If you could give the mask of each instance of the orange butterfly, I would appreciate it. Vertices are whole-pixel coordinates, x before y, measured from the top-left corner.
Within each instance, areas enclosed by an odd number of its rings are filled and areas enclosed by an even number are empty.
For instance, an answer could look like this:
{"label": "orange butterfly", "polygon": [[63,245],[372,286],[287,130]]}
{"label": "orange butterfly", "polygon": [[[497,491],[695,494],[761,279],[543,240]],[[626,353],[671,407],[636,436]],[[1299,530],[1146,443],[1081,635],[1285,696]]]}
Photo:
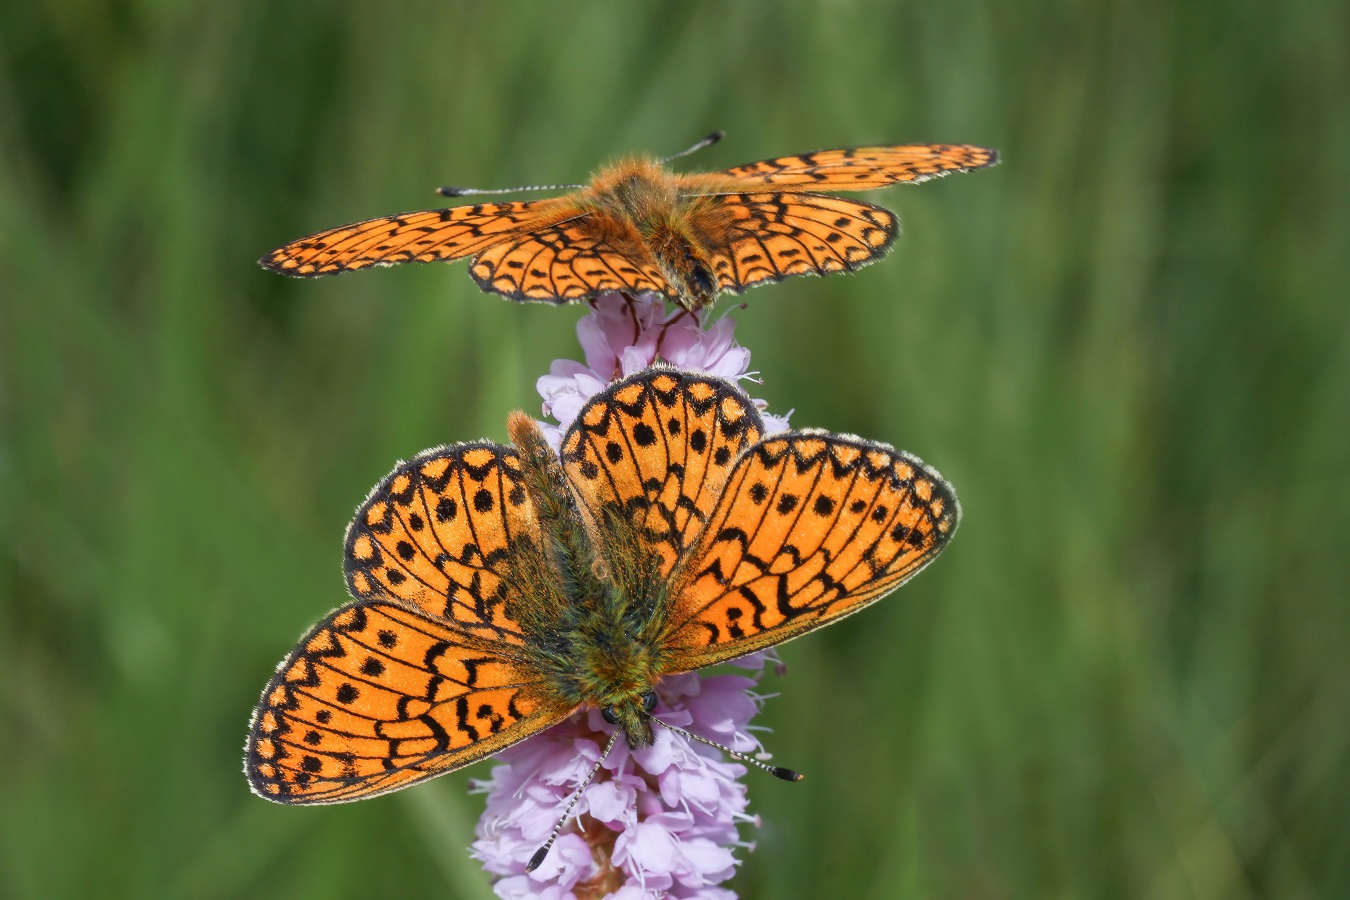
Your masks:
{"label": "orange butterfly", "polygon": [[[268,684],[251,722],[244,769],[256,794],[287,804],[323,804],[369,798],[462,767],[548,728],[583,708],[598,707],[634,749],[652,744],[653,688],[663,676],[723,662],[794,638],[858,611],[898,587],[938,555],[958,527],[959,509],[954,492],[939,474],[911,455],[854,437],[805,430],[764,437],[760,414],[738,386],[719,378],[656,366],[615,384],[588,402],[563,438],[560,459],[525,413],[513,413],[508,424],[513,446],[479,442],[434,448],[397,467],[362,503],[345,537],[345,573],[353,600],[327,616],[302,638]],[[747,760],[792,780],[795,773]]]}
{"label": "orange butterfly", "polygon": [[[374,266],[471,258],[470,273],[482,289],[514,300],[562,303],[613,290],[658,292],[692,312],[711,305],[720,291],[742,292],[745,288],[791,276],[855,270],[885,255],[899,230],[896,216],[884,208],[817,192],[821,190],[861,191],[992,166],[998,162],[997,151],[968,145],[918,144],[827,150],[759,162],[714,173],[675,174],[664,164],[719,140],[717,132],[683,153],[661,160],[642,157],[601,168],[589,185],[561,185],[577,191],[541,201],[479,204],[382,217],[323,231],[276,249],[259,260],[263,267],[291,276],[319,276]],[[441,187],[445,196],[510,192]]]}

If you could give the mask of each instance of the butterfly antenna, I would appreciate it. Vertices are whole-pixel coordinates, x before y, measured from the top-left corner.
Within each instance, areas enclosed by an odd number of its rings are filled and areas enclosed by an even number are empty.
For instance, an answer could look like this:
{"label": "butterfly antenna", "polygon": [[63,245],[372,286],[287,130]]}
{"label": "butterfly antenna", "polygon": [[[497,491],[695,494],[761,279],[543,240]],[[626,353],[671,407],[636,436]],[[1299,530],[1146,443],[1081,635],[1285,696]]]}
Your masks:
{"label": "butterfly antenna", "polygon": [[526,867],[526,872],[532,872],[543,863],[585,789],[596,775],[602,766],[605,759],[615,744],[622,729],[616,728],[601,755],[591,770],[574,792],[565,810],[545,842],[531,858]]}
{"label": "butterfly antenna", "polygon": [[778,766],[773,766],[734,750],[729,747],[665,722],[649,714],[644,713],[653,721],[674,732],[687,738],[719,749],[727,753],[734,758],[765,771],[785,781],[798,782],[804,779],[804,775],[793,770]]}
{"label": "butterfly antenna", "polygon": [[661,160],[662,163],[667,163],[676,159],[684,157],[717,143],[725,136],[725,132],[721,131],[715,131],[700,140],[689,148],[685,150],[666,157]]}
{"label": "butterfly antenna", "polygon": [[576,184],[555,185],[521,186],[516,187],[499,189],[482,189],[467,187],[444,186],[437,188],[436,194],[448,197],[456,197],[472,195],[501,194],[530,191],[571,190],[586,188],[586,185]]}

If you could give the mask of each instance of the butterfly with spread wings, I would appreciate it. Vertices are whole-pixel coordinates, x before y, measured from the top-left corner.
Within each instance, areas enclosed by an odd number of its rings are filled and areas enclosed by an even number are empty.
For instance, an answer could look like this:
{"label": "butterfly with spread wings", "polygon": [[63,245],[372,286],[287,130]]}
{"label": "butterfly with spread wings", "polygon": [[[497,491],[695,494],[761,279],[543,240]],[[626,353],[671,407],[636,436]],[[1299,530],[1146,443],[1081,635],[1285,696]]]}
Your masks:
{"label": "butterfly with spread wings", "polygon": [[287,805],[336,803],[376,796],[461,767],[557,724],[578,710],[598,707],[634,749],[652,744],[654,686],[666,675],[697,669],[791,640],[860,610],[898,587],[935,558],[953,536],[960,515],[955,493],[937,472],[909,454],[855,437],[808,430],[765,436],[760,414],[740,388],[722,378],[658,366],[618,382],[586,403],[555,454],[529,416],[515,412],[508,423],[512,447],[484,441],[432,449],[397,467],[362,503],[345,537],[345,573],[352,599],[313,627],[275,671],[252,718],[244,768],[256,794]]}
{"label": "butterfly with spread wings", "polygon": [[[476,204],[382,217],[326,230],[284,245],[260,259],[261,266],[286,275],[308,277],[401,263],[470,259],[470,273],[482,289],[518,301],[565,303],[613,290],[658,292],[691,312],[710,306],[721,291],[735,292],[791,276],[856,270],[884,256],[898,233],[898,217],[881,207],[839,197],[820,191],[862,191],[988,167],[999,162],[996,150],[961,144],[914,144],[826,150],[763,161],[712,173],[674,174],[664,164],[720,139],[720,132],[667,159],[633,158],[602,168],[588,185],[563,185],[576,191],[544,200]],[[446,196],[507,192],[442,187]]]}

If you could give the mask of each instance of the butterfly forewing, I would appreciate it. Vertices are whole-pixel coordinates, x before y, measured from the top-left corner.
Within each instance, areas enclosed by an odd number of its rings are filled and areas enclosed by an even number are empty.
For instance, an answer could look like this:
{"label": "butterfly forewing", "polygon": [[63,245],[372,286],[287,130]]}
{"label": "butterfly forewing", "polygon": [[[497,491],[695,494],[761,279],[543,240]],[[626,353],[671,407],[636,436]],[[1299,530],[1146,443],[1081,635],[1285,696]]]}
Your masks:
{"label": "butterfly forewing", "polygon": [[886,446],[821,432],[798,432],[769,438],[750,449],[738,462],[701,537],[681,565],[666,641],[681,670],[704,666],[785,641],[858,610],[899,586],[938,554],[955,531],[960,512],[953,491],[937,473],[917,459]]}
{"label": "butterfly forewing", "polygon": [[995,165],[999,161],[996,151],[981,147],[959,144],[907,144],[899,145],[834,149],[772,159],[736,167],[717,174],[723,177],[768,185],[780,190],[869,190],[897,183],[918,183],[955,172],[963,172]]}
{"label": "butterfly forewing", "polygon": [[308,633],[272,677],[251,724],[244,769],[256,794],[277,802],[303,804],[333,803],[375,796],[460,767],[551,726],[571,713],[546,700],[539,678],[482,639],[467,635],[419,612],[391,602],[356,602],[339,609]]}
{"label": "butterfly forewing", "polygon": [[766,281],[779,281],[792,275],[821,274],[860,268],[886,254],[898,232],[897,217],[881,207],[833,196],[804,193],[751,193],[719,195],[713,199],[710,227],[723,229],[709,256],[721,289],[737,292]]}
{"label": "butterfly forewing", "polygon": [[590,400],[562,440],[563,465],[582,508],[593,523],[603,521],[603,508],[610,505],[637,526],[649,549],[655,552],[661,574],[667,576],[708,520],[737,455],[760,438],[764,424],[746,395],[723,379],[660,367],[638,374]]}
{"label": "butterfly forewing", "polygon": [[345,568],[349,590],[356,599],[398,599],[467,632],[515,645],[522,642],[521,629],[510,613],[508,582],[513,541],[538,547],[541,540],[536,512],[521,479],[519,458],[515,450],[487,441],[433,449],[400,466],[379,483],[359,509],[346,536]]}
{"label": "butterfly forewing", "polygon": [[541,201],[479,204],[382,217],[326,230],[287,244],[260,259],[261,266],[290,276],[317,276],[413,261],[422,262],[455,260],[477,254],[504,240],[540,229],[576,213],[566,198],[552,198]]}

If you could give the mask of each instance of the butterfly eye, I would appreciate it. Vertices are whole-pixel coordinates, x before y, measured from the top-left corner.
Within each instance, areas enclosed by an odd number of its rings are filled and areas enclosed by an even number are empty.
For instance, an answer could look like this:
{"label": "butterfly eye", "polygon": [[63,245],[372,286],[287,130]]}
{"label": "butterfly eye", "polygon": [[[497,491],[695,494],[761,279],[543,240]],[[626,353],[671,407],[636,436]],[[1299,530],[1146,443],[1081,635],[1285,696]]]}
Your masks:
{"label": "butterfly eye", "polygon": [[612,725],[619,725],[619,720],[613,708],[614,707],[605,707],[601,710],[604,721]]}
{"label": "butterfly eye", "polygon": [[691,279],[702,295],[715,296],[718,290],[718,284],[709,270],[704,266],[696,264],[691,272]]}
{"label": "butterfly eye", "polygon": [[647,691],[642,697],[642,704],[645,711],[650,714],[654,711],[658,701],[658,697],[654,691]]}

